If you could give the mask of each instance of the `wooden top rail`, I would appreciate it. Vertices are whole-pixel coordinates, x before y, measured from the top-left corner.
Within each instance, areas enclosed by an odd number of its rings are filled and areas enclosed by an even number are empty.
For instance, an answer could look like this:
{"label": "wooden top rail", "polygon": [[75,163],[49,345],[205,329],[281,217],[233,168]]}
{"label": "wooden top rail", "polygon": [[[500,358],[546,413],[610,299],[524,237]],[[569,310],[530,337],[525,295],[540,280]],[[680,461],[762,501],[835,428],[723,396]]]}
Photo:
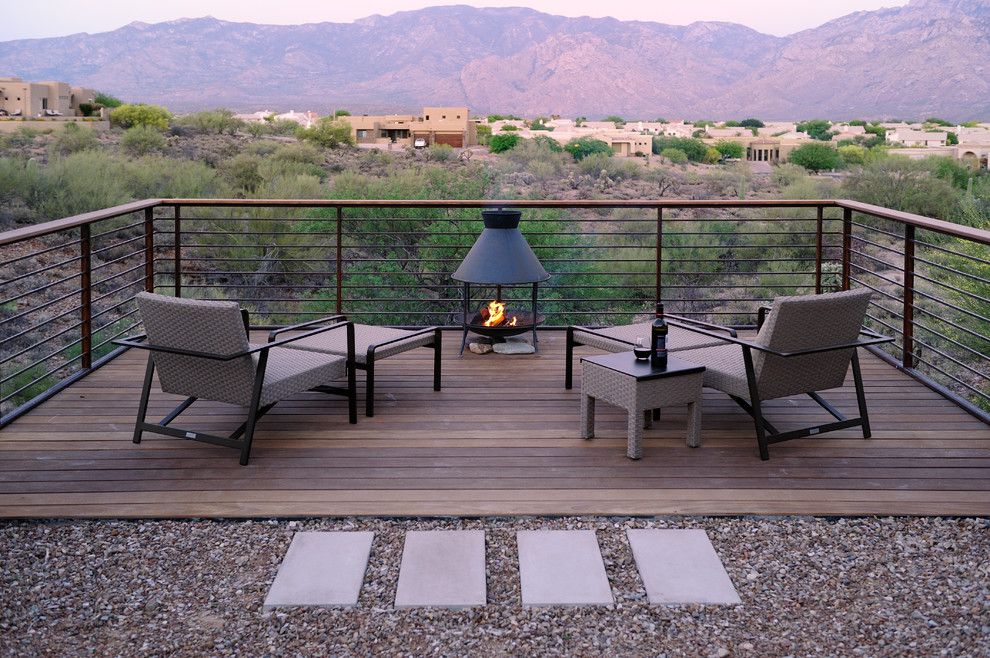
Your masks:
{"label": "wooden top rail", "polygon": [[697,200],[693,199],[635,200],[339,200],[317,199],[145,199],[101,210],[81,214],[0,233],[0,246],[22,241],[160,206],[179,207],[207,207],[374,208],[477,208],[496,207],[593,209],[599,208],[801,208],[837,207],[952,236],[990,246],[990,231],[944,221],[850,200]]}

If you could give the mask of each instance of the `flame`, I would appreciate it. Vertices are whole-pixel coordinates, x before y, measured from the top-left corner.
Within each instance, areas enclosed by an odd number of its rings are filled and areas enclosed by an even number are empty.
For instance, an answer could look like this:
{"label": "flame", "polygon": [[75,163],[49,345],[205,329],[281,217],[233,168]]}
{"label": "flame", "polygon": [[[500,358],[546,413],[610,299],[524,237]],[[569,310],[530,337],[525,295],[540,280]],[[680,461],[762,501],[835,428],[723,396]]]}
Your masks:
{"label": "flame", "polygon": [[499,301],[493,300],[488,305],[488,318],[484,321],[483,326],[490,327],[500,325],[504,319],[504,315],[505,305]]}
{"label": "flame", "polygon": [[516,316],[512,316],[511,320],[508,324],[508,326],[516,326],[518,318]]}

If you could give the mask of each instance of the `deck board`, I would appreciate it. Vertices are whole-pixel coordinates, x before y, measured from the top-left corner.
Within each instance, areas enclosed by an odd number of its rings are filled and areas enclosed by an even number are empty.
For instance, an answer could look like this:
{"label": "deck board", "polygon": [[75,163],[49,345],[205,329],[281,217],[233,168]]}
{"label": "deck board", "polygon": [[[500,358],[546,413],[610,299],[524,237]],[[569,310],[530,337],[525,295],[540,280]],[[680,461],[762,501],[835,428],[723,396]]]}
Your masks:
{"label": "deck board", "polygon": [[[147,434],[141,446],[129,441],[144,368],[144,354],[127,353],[0,431],[0,517],[234,517],[335,515],[696,514],[895,514],[990,515],[990,427],[875,357],[862,359],[874,437],[866,441],[853,429],[772,446],[770,462],[759,461],[751,420],[724,395],[705,390],[703,405],[703,448],[691,449],[684,445],[685,410],[670,408],[646,435],[644,459],[635,463],[624,458],[625,413],[600,403],[595,441],[578,438],[579,375],[571,392],[563,390],[563,332],[541,332],[540,354],[528,356],[457,355],[457,335],[444,335],[444,391],[431,391],[431,351],[418,350],[383,361],[377,369],[376,417],[348,425],[344,400],[310,393],[280,404],[260,422],[249,467],[240,467],[233,450]],[[243,421],[241,411],[224,404],[198,403],[177,421],[180,426],[215,432],[229,432]],[[782,429],[825,420],[811,400],[796,398],[769,402],[768,417]],[[825,396],[843,411],[854,415],[857,406],[850,382]],[[164,416],[177,398],[154,391],[149,415]]]}

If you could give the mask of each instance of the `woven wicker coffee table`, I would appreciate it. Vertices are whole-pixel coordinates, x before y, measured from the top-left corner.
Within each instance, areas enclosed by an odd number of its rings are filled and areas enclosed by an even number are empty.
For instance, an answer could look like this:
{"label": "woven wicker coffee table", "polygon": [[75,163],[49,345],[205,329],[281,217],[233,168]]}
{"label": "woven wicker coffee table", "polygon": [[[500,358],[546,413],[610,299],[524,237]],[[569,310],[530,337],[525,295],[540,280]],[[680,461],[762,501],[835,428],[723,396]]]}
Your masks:
{"label": "woven wicker coffee table", "polygon": [[632,459],[641,459],[643,430],[652,425],[652,410],[675,405],[688,404],[687,445],[694,447],[700,446],[701,411],[700,404],[704,367],[669,355],[666,369],[653,368],[649,360],[638,362],[631,351],[613,354],[582,358],[581,429],[582,438],[594,439],[594,421],[595,401],[599,399],[628,410],[628,435],[627,456]]}

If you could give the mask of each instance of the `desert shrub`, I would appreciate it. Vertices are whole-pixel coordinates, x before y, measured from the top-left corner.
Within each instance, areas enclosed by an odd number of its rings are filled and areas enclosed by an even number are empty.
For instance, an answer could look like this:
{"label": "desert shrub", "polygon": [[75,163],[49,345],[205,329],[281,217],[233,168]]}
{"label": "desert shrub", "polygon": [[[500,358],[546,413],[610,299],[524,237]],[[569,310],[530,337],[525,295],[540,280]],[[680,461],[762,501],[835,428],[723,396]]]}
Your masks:
{"label": "desert shrub", "polygon": [[160,151],[164,149],[166,142],[164,137],[160,131],[153,127],[144,125],[137,125],[126,130],[120,141],[120,145],[123,150],[130,155],[135,156],[141,156],[149,154],[156,151]]}
{"label": "desert shrub", "polygon": [[747,163],[735,163],[724,168],[717,169],[711,172],[708,177],[708,183],[710,188],[719,194],[733,196],[744,199],[749,190],[751,181],[751,173]]}
{"label": "desert shrub", "polygon": [[501,153],[514,148],[519,144],[521,137],[517,135],[500,135],[493,135],[489,143],[489,150],[493,153]]}
{"label": "desert shrub", "polygon": [[953,158],[941,156],[927,157],[922,161],[935,176],[949,182],[955,187],[961,189],[966,189],[969,184],[970,179],[974,176],[974,172],[964,164]]}
{"label": "desert shrub", "polygon": [[88,150],[71,154],[53,161],[45,171],[36,209],[45,219],[54,219],[118,205],[134,199],[125,185],[128,178],[126,160],[100,151]]}
{"label": "desert shrub", "polygon": [[[282,142],[264,139],[248,143],[241,151],[244,153],[266,157],[276,152],[283,146]],[[306,143],[306,146],[316,151],[316,148]]]}
{"label": "desert shrub", "polygon": [[97,108],[95,104],[91,103],[79,103],[79,110],[83,117],[91,117],[95,113]]}
{"label": "desert shrub", "polygon": [[812,142],[804,144],[793,150],[789,156],[789,161],[811,171],[817,171],[836,169],[841,165],[841,159],[838,151],[829,144]]}
{"label": "desert shrub", "polygon": [[505,124],[500,128],[500,132],[510,132],[519,131],[518,127],[512,124]]}
{"label": "desert shrub", "polygon": [[720,154],[723,158],[733,158],[740,159],[745,156],[745,147],[741,143],[729,140],[720,140],[715,143],[714,147]]}
{"label": "desert shrub", "polygon": [[163,131],[167,129],[172,118],[172,114],[164,107],[146,104],[124,104],[113,109],[110,115],[110,121],[112,125],[118,126],[126,129],[138,125],[150,126]]}
{"label": "desert shrub", "polygon": [[771,180],[776,187],[782,188],[797,181],[808,177],[807,170],[798,165],[790,163],[784,163],[774,166],[771,176]]}
{"label": "desert shrub", "polygon": [[42,184],[43,172],[36,161],[19,158],[0,157],[0,203],[7,204],[18,198],[30,207],[36,205]]}
{"label": "desert shrub", "polygon": [[323,147],[333,149],[354,145],[355,141],[349,123],[343,120],[336,120],[325,116],[310,128],[301,128],[295,133],[299,138]]}
{"label": "desert shrub", "polygon": [[176,118],[174,123],[195,133],[202,134],[234,134],[245,127],[245,122],[235,117],[232,111],[223,108],[195,113]]}
{"label": "desert shrub", "polygon": [[241,190],[246,193],[252,193],[256,190],[263,180],[259,170],[262,160],[258,156],[242,153],[225,162],[222,170],[233,187]]}
{"label": "desert shrub", "polygon": [[535,139],[522,140],[513,148],[506,153],[505,157],[507,161],[514,164],[520,169],[529,170],[532,174],[534,163],[543,163],[549,166],[556,173],[560,173],[572,161],[571,157],[562,152],[562,148],[558,145],[555,151],[548,142],[554,142],[549,138],[543,137]]}
{"label": "desert shrub", "polygon": [[81,127],[73,122],[65,124],[63,128],[56,136],[50,147],[51,152],[55,155],[65,155],[98,148],[100,144],[95,131],[87,127]]}
{"label": "desert shrub", "polygon": [[291,120],[282,119],[266,122],[268,133],[275,136],[294,136],[300,127],[299,124]]}
{"label": "desert shrub", "polygon": [[842,188],[845,197],[864,202],[941,219],[949,219],[958,207],[958,195],[951,182],[937,177],[932,171],[929,163],[891,156],[864,166],[857,174],[846,179]]}
{"label": "desert shrub", "polygon": [[454,150],[450,145],[444,144],[434,144],[423,150],[423,155],[427,161],[442,162],[451,160],[454,156]]}
{"label": "desert shrub", "polygon": [[799,132],[804,132],[814,139],[821,141],[828,141],[832,138],[831,122],[823,119],[814,119],[797,124],[796,129]]}
{"label": "desert shrub", "polygon": [[480,124],[476,126],[477,141],[481,145],[488,145],[490,139],[492,135],[491,126]]}
{"label": "desert shrub", "polygon": [[662,150],[660,154],[665,159],[674,164],[685,164],[689,162],[689,157],[683,150],[671,147]]}
{"label": "desert shrub", "polygon": [[713,147],[709,147],[706,152],[702,162],[706,164],[715,164],[719,163],[722,159],[722,155],[717,149]]}
{"label": "desert shrub", "polygon": [[583,137],[571,140],[564,146],[564,150],[569,153],[575,160],[579,161],[593,154],[603,154],[609,157],[613,156],[613,150],[606,142],[589,137]]}
{"label": "desert shrub", "polygon": [[603,153],[594,153],[582,159],[578,164],[579,168],[583,173],[593,176],[600,176],[603,171],[608,177],[614,180],[627,180],[640,178],[642,171],[641,167],[635,162],[627,159],[615,158]]}
{"label": "desert shrub", "polygon": [[655,186],[657,197],[662,197],[668,194],[672,195],[676,195],[680,186],[683,182],[680,173],[673,169],[665,168],[648,169],[644,178]]}
{"label": "desert shrub", "polygon": [[279,161],[292,162],[305,164],[318,165],[322,164],[324,160],[323,156],[318,149],[308,143],[280,144],[277,142],[269,142],[278,146],[271,153],[272,158]]}
{"label": "desert shrub", "polygon": [[133,199],[148,198],[198,198],[231,196],[231,190],[215,169],[201,162],[167,157],[159,154],[146,156],[126,162],[124,168],[125,178],[122,182],[128,195]]}
{"label": "desert shrub", "polygon": [[653,139],[653,153],[660,155],[664,149],[673,148],[680,150],[686,154],[691,161],[700,162],[704,161],[709,148],[707,144],[699,139],[672,137],[655,136]]}
{"label": "desert shrub", "polygon": [[539,135],[529,140],[533,143],[539,145],[545,149],[553,152],[560,153],[564,151],[564,148],[558,140],[546,135]]}

